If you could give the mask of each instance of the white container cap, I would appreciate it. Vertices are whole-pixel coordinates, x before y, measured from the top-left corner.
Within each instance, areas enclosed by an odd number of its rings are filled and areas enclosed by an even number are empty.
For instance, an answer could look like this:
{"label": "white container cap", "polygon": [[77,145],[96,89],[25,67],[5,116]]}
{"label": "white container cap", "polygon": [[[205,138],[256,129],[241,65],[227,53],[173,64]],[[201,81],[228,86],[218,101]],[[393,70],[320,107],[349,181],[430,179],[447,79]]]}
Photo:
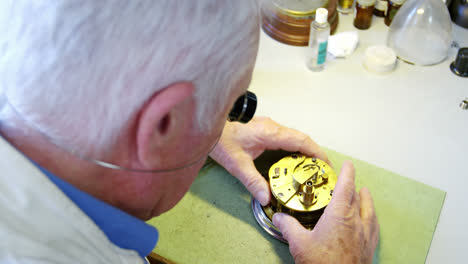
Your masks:
{"label": "white container cap", "polygon": [[375,4],[375,8],[378,10],[384,11],[386,12],[388,8],[388,1],[384,0],[377,0]]}
{"label": "white container cap", "polygon": [[322,24],[327,22],[328,20],[328,10],[324,8],[318,8],[316,11],[315,20],[317,23]]}
{"label": "white container cap", "polygon": [[395,67],[397,58],[395,52],[390,48],[386,46],[382,45],[372,46],[366,49],[364,56],[363,65],[367,70],[373,72],[382,73],[391,72]]}

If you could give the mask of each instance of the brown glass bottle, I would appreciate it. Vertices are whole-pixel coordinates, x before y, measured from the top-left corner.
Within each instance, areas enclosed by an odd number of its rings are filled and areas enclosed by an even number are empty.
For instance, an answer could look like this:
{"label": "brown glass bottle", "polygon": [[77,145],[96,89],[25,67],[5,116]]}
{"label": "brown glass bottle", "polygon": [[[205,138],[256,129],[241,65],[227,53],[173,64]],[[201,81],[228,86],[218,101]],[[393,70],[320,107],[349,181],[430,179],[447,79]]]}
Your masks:
{"label": "brown glass bottle", "polygon": [[386,15],[387,10],[388,6],[388,1],[386,0],[378,0],[375,2],[374,11],[374,15],[380,17],[385,17]]}
{"label": "brown glass bottle", "polygon": [[358,0],[356,4],[356,9],[354,21],[354,26],[359,29],[367,29],[370,27],[372,20],[375,1],[376,0]]}
{"label": "brown glass bottle", "polygon": [[390,25],[395,15],[404,2],[404,0],[389,0],[388,3],[388,10],[386,15],[384,21],[387,26],[391,26]]}

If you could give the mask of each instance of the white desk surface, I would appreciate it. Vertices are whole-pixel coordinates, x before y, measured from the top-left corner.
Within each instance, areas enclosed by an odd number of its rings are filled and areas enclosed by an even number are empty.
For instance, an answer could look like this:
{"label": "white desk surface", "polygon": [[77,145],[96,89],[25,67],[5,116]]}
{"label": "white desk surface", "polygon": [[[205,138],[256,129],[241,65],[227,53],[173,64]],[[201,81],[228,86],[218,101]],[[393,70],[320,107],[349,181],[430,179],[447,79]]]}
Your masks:
{"label": "white desk surface", "polygon": [[[461,110],[459,103],[468,96],[468,78],[457,77],[449,69],[449,65],[454,59],[455,53],[439,65],[425,67],[413,66],[399,61],[395,71],[386,75],[378,75],[366,71],[361,64],[364,51],[368,46],[385,43],[388,29],[381,18],[374,17],[370,30],[359,30],[360,44],[350,58],[331,61],[323,72],[310,72],[305,65],[305,48],[285,45],[272,39],[262,31],[259,51],[251,88],[259,97],[258,115],[266,115],[285,125],[296,128],[308,134],[319,144],[446,191],[447,195],[426,263],[463,263],[467,261],[468,235],[468,110]],[[468,47],[468,30],[453,24],[454,39],[463,47]],[[356,30],[352,25],[352,15],[341,15],[337,32]]]}

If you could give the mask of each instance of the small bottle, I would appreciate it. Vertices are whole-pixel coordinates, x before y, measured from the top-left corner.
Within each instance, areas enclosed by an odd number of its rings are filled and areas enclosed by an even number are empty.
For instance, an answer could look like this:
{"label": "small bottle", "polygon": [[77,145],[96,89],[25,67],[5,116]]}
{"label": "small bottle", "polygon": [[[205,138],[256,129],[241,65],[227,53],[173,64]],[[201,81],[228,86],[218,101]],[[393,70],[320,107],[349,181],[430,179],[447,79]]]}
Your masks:
{"label": "small bottle", "polygon": [[354,22],[354,26],[359,29],[367,29],[370,27],[372,20],[375,1],[376,0],[357,0],[355,15]]}
{"label": "small bottle", "polygon": [[374,11],[374,15],[378,17],[385,17],[387,12],[388,6],[388,1],[386,0],[377,0],[375,4]]}
{"label": "small bottle", "polygon": [[338,3],[337,8],[338,12],[342,13],[343,14],[347,14],[352,12],[353,8],[354,0],[338,0]]}
{"label": "small bottle", "polygon": [[395,15],[399,9],[403,4],[406,1],[404,0],[389,0],[388,6],[388,10],[386,15],[384,21],[387,26],[391,26],[390,25]]}
{"label": "small bottle", "polygon": [[311,28],[309,42],[309,57],[307,61],[307,67],[312,71],[322,71],[325,66],[327,52],[328,40],[330,32],[330,25],[328,22],[328,10],[324,8],[318,8],[316,11],[315,20],[311,24]]}

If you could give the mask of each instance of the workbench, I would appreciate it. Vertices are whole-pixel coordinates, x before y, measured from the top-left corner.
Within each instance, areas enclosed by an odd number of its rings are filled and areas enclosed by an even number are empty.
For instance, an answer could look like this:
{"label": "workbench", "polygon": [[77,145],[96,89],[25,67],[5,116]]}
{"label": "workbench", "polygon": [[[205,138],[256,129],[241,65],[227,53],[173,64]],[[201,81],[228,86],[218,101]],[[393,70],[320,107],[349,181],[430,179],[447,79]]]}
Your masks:
{"label": "workbench", "polygon": [[[363,69],[362,62],[364,52],[368,46],[386,43],[388,27],[383,23],[383,19],[374,16],[370,30],[358,30],[360,41],[356,51],[348,58],[329,61],[323,72],[310,72],[306,66],[306,48],[286,45],[278,42],[261,32],[260,46],[250,90],[257,94],[259,101],[256,115],[268,116],[280,123],[307,133],[320,145],[446,192],[445,200],[429,252],[426,263],[464,263],[467,249],[468,231],[466,225],[468,214],[468,195],[466,191],[468,184],[468,110],[462,110],[458,104],[468,96],[468,78],[459,77],[450,72],[449,65],[455,59],[456,51],[452,50],[445,62],[432,66],[415,66],[399,61],[395,70],[388,74],[375,74]],[[184,210],[207,210],[211,206],[223,211],[223,217],[211,216],[209,211],[202,220],[193,218],[193,222],[204,223],[219,231],[220,241],[226,241],[226,237],[232,237],[232,244],[219,244],[214,237],[207,238],[213,246],[212,252],[199,252],[200,259],[193,259],[192,263],[201,263],[204,256],[218,254],[216,263],[228,262],[222,257],[223,248],[238,252],[241,258],[231,263],[263,263],[259,256],[266,254],[279,254],[278,263],[290,263],[291,259],[283,256],[288,252],[287,246],[272,241],[263,233],[264,241],[257,242],[259,254],[255,256],[242,256],[244,250],[253,246],[235,238],[262,232],[245,207],[249,204],[249,195],[235,179],[219,182],[219,187],[239,194],[235,200],[205,203],[218,199],[209,195],[221,195],[219,190],[213,194],[204,188],[203,170],[201,178],[197,180],[182,204],[167,214],[183,214]],[[468,30],[453,24],[454,40],[462,47],[468,46]],[[337,32],[356,30],[352,24],[352,15],[341,15]],[[183,226],[187,221],[173,222],[181,232],[197,232],[197,223],[191,230]],[[223,225],[224,218],[232,218],[239,222],[240,227]],[[161,221],[150,221],[161,230],[164,226],[164,214]],[[170,259],[179,259],[166,251],[162,255]],[[271,247],[260,247],[266,241],[270,241]],[[198,237],[195,243],[203,243],[203,238]],[[161,235],[161,240],[172,238]],[[193,246],[186,250],[195,250]],[[248,228],[241,227],[247,223]]]}

